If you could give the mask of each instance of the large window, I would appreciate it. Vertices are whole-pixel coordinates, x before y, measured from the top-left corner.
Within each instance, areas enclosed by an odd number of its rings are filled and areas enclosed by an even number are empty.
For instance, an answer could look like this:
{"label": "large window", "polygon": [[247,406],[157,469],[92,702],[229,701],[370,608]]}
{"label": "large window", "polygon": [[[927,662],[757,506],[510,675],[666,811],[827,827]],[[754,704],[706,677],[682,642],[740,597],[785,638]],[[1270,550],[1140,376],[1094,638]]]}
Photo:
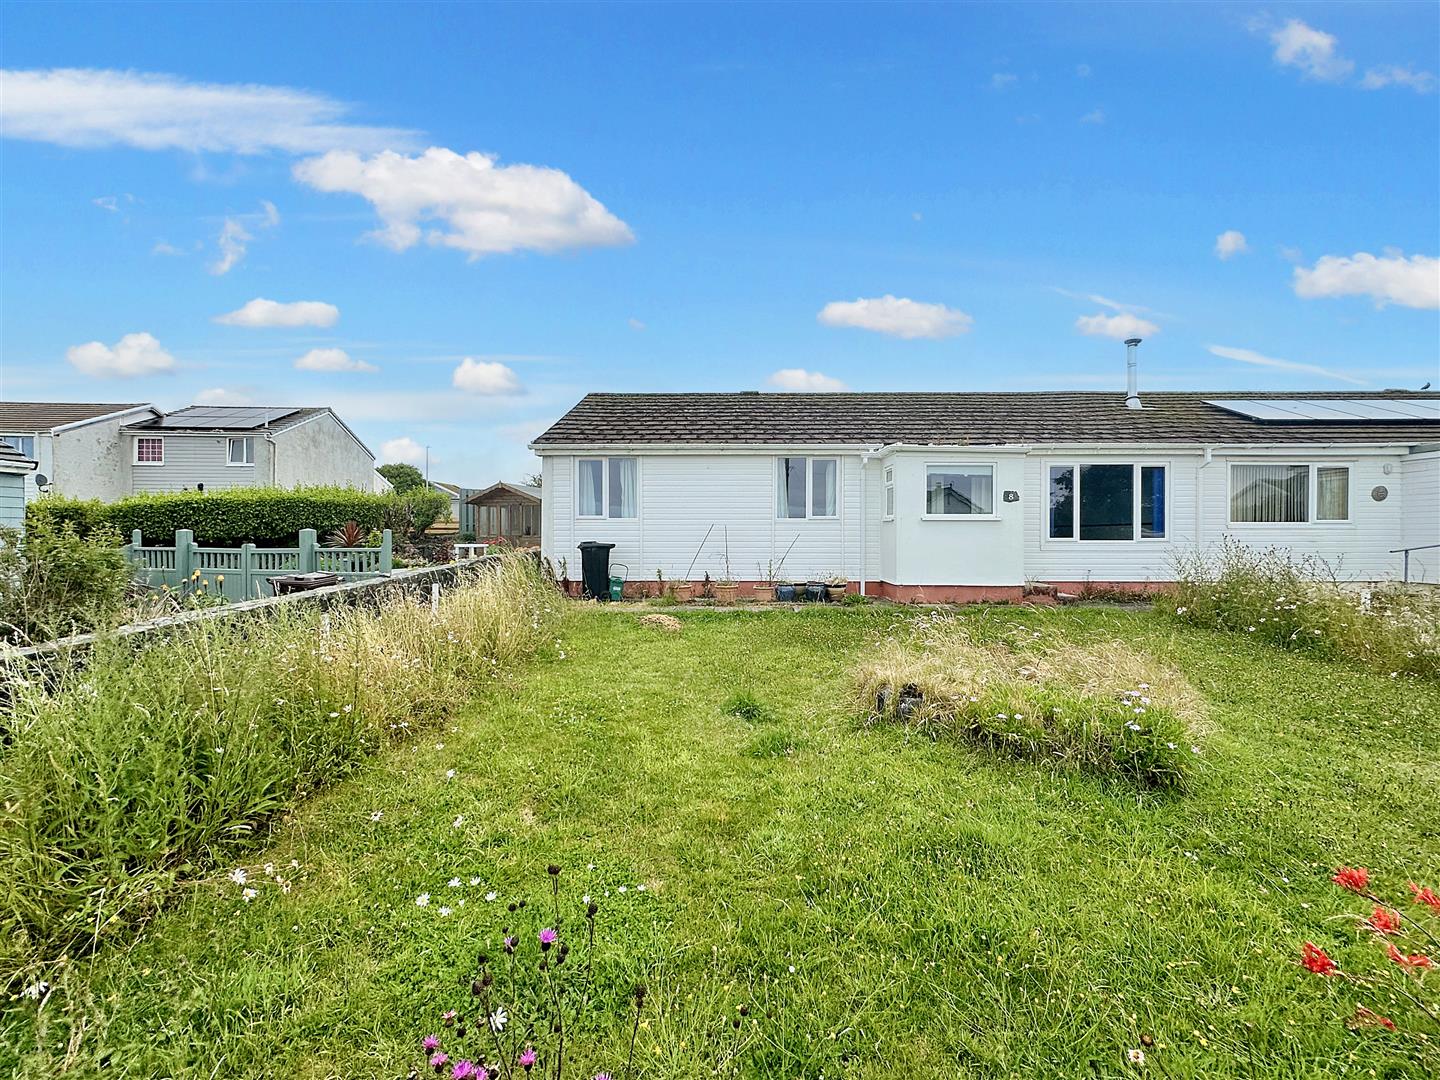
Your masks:
{"label": "large window", "polygon": [[246,466],[254,464],[255,439],[251,437],[229,437],[228,441],[228,453],[227,464],[234,466]]}
{"label": "large window", "polygon": [[613,457],[609,458],[582,458],[577,461],[577,504],[579,517],[627,519],[636,517],[638,510],[638,459],[631,457]]}
{"label": "large window", "polygon": [[1049,466],[1048,535],[1050,539],[1094,541],[1131,541],[1139,539],[1164,539],[1167,535],[1166,468],[1158,465],[1096,463],[1092,464],[1075,463]]}
{"label": "large window", "polygon": [[838,458],[785,457],[777,459],[777,517],[798,519],[811,518],[832,518],[838,514]]}
{"label": "large window", "polygon": [[138,465],[164,465],[164,437],[144,437],[135,438],[135,450],[134,463]]}
{"label": "large window", "polygon": [[1235,463],[1230,466],[1230,522],[1235,523],[1295,523],[1348,521],[1350,516],[1349,467],[1307,464]]}
{"label": "large window", "polygon": [[994,467],[990,465],[929,465],[926,469],[926,516],[994,516]]}
{"label": "large window", "polygon": [[0,441],[11,446],[27,459],[35,460],[35,436],[31,435],[9,434],[0,434]]}

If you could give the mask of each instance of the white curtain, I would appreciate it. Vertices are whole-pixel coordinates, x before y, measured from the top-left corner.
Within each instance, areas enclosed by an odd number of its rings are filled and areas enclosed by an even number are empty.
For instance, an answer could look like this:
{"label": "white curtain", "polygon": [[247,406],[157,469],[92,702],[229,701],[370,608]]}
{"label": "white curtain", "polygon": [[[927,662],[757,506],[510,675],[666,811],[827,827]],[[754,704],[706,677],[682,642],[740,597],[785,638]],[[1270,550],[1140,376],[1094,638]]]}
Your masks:
{"label": "white curtain", "polygon": [[614,518],[633,518],[637,517],[638,460],[632,457],[608,459],[609,467],[609,517]]}
{"label": "white curtain", "polygon": [[813,502],[811,512],[812,516],[835,516],[837,497],[837,461],[833,459],[814,459],[812,463],[812,482]]}
{"label": "white curtain", "polygon": [[806,518],[806,459],[802,457],[786,457],[777,460],[777,518]]}
{"label": "white curtain", "polygon": [[604,515],[603,490],[603,461],[599,459],[582,459],[578,462],[577,481],[577,493],[578,515],[584,517],[599,517]]}
{"label": "white curtain", "polygon": [[1349,471],[1348,467],[1317,467],[1317,501],[1316,520],[1340,521],[1349,520],[1349,493],[1348,489]]}
{"label": "white curtain", "polygon": [[1234,464],[1231,475],[1231,520],[1235,522],[1260,522],[1277,523],[1304,522],[1308,520],[1308,465],[1258,464]]}

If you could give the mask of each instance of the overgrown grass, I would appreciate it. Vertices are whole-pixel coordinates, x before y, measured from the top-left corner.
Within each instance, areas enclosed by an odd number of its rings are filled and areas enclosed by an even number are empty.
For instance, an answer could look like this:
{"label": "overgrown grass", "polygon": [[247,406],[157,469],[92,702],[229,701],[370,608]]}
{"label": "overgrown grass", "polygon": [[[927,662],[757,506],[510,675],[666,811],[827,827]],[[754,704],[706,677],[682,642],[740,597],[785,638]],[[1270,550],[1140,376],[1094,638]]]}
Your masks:
{"label": "overgrown grass", "polygon": [[319,787],[343,777],[365,755],[438,723],[514,662],[532,654],[549,631],[561,602],[528,559],[515,558],[442,594],[437,612],[407,597],[323,614],[312,607],[282,608],[264,619],[190,623],[159,644],[138,648],[133,640],[103,640],[83,666],[34,664],[5,672],[12,697],[6,724],[8,743],[0,753],[0,966],[29,957],[88,949],[152,916],[178,886],[257,838],[269,821]]}
{"label": "overgrown grass", "polygon": [[1390,583],[1364,588],[1341,586],[1327,563],[1311,557],[1297,556],[1284,549],[1256,549],[1227,540],[1212,551],[1183,557],[1177,564],[1176,587],[1158,598],[1158,607],[1194,625],[1243,633],[1281,648],[1355,659],[1386,673],[1440,676],[1440,589]]}
{"label": "overgrown grass", "polygon": [[[739,1075],[790,1079],[1163,1077],[1402,1078],[1437,1075],[1440,1039],[1346,1027],[1359,1003],[1398,1018],[1409,1005],[1302,969],[1296,961],[1308,939],[1350,971],[1375,963],[1376,947],[1356,924],[1354,898],[1329,882],[1338,864],[1367,865],[1375,881],[1440,883],[1440,687],[1192,626],[1149,611],[1094,608],[965,610],[958,617],[980,643],[1021,635],[1088,650],[1112,640],[1185,679],[1205,705],[1205,765],[1183,798],[861,720],[852,675],[886,637],[905,636],[925,611],[884,607],[678,613],[682,632],[660,633],[627,612],[581,607],[519,676],[483,684],[463,711],[424,739],[388,748],[301,805],[267,841],[192,883],[143,934],[86,958],[27,966],[20,985],[50,984],[39,1000],[10,998],[0,1014],[0,1076],[386,1078],[402,1076],[444,1008],[474,1014],[467,974],[482,947],[497,957],[500,931],[532,932],[505,911],[521,899],[546,912],[545,865],[555,862],[565,911],[592,895],[601,907],[595,983],[608,1007],[566,1054],[579,1076],[623,1072],[632,1031],[624,997],[640,981],[650,988],[636,1042],[636,1080],[715,1076],[739,1005],[751,1003]],[[759,725],[724,708],[742,693],[776,716]],[[756,757],[759,736],[785,731],[794,752]],[[1144,1074],[1127,1064],[1126,1051],[1144,1047]]]}
{"label": "overgrown grass", "polygon": [[1183,677],[1117,640],[1077,646],[1022,628],[999,636],[977,633],[965,619],[942,614],[916,621],[903,634],[888,636],[857,672],[858,705],[877,721],[892,722],[939,737],[972,742],[1008,755],[1054,767],[1118,776],[1146,787],[1188,790],[1202,752],[1199,743],[1205,727],[1203,701]]}

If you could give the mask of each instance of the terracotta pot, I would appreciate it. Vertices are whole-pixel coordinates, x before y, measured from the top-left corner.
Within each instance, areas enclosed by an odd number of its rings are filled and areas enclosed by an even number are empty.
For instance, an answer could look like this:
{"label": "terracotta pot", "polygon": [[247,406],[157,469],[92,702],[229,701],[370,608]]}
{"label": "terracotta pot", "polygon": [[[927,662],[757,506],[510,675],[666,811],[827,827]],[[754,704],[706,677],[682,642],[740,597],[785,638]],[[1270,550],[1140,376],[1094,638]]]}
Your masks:
{"label": "terracotta pot", "polygon": [[715,584],[713,587],[717,600],[723,604],[730,605],[735,603],[738,596],[739,586],[735,584]]}
{"label": "terracotta pot", "polygon": [[674,595],[677,601],[684,603],[690,601],[692,598],[694,587],[693,583],[687,582],[673,584],[673,589]]}
{"label": "terracotta pot", "polygon": [[759,583],[752,586],[755,600],[758,601],[765,601],[773,599],[775,586],[771,583]]}

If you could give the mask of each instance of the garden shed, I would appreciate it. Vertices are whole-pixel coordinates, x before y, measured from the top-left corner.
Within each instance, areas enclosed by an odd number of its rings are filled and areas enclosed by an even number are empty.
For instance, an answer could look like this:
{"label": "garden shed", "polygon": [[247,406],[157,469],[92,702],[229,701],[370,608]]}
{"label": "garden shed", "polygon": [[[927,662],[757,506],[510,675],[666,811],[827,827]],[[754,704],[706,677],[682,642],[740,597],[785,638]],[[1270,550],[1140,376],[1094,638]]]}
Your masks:
{"label": "garden shed", "polygon": [[541,533],[542,488],[535,486],[498,482],[472,495],[466,502],[473,508],[475,536],[479,540],[500,541],[522,547],[539,546]]}
{"label": "garden shed", "polygon": [[0,441],[0,527],[20,529],[23,525],[25,502],[25,477],[36,468],[36,463],[25,456],[8,442]]}

